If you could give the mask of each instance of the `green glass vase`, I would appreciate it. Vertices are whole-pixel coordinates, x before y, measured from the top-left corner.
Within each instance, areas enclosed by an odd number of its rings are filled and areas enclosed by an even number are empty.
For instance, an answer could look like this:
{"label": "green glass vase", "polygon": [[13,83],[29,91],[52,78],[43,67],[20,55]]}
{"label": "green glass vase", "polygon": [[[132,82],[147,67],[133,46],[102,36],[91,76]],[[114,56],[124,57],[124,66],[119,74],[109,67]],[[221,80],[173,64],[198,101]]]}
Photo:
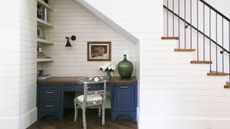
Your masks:
{"label": "green glass vase", "polygon": [[133,63],[127,60],[127,56],[125,53],[124,58],[120,63],[119,61],[118,67],[118,71],[122,79],[130,79],[133,71]]}

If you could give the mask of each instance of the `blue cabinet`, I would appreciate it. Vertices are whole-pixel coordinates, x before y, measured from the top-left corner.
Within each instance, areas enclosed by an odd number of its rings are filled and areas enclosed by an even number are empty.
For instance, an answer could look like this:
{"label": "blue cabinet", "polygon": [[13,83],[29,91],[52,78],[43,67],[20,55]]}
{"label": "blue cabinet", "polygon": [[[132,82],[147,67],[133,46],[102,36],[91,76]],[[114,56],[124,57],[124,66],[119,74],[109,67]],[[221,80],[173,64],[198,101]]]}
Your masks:
{"label": "blue cabinet", "polygon": [[43,116],[48,115],[52,115],[56,116],[60,119],[62,119],[61,102],[61,86],[59,85],[39,85],[37,89],[38,89],[37,98],[38,115],[38,119],[41,119]]}
{"label": "blue cabinet", "polygon": [[135,83],[115,83],[113,84],[112,99],[112,107],[111,105],[112,111],[112,119],[114,120],[117,118],[131,118],[135,121],[136,120],[136,116],[137,100],[137,84]]}
{"label": "blue cabinet", "polygon": [[[73,78],[73,80],[69,82],[67,81],[64,81],[66,78],[60,78],[62,77],[54,79],[55,78],[50,78],[51,82],[49,82],[49,79],[42,82],[39,82],[37,88],[37,101],[38,115],[38,119],[41,119],[43,116],[48,115],[52,115],[57,116],[61,121],[63,118],[63,111],[64,92],[77,91],[82,91],[83,89],[82,85],[77,84],[76,82],[77,78]],[[116,79],[111,80],[108,82],[107,89],[109,91],[111,91],[111,116],[113,120],[118,119],[123,119],[132,118],[132,120],[136,121],[137,96],[137,82],[135,78],[134,78],[130,80],[120,80],[119,77]],[[104,86],[100,84],[101,85],[96,85],[90,86],[91,90],[95,90],[100,89]]]}

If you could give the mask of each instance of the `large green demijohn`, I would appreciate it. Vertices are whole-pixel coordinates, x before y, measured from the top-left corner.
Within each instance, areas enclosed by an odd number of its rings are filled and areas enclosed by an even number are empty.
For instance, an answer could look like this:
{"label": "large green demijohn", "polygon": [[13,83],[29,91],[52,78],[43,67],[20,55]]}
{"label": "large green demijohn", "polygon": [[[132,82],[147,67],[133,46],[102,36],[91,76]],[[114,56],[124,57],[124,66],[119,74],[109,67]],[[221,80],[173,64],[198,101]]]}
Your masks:
{"label": "large green demijohn", "polygon": [[118,71],[122,79],[130,79],[131,76],[133,71],[133,64],[129,61],[127,60],[127,56],[125,53],[124,58],[120,63],[119,61],[118,67]]}

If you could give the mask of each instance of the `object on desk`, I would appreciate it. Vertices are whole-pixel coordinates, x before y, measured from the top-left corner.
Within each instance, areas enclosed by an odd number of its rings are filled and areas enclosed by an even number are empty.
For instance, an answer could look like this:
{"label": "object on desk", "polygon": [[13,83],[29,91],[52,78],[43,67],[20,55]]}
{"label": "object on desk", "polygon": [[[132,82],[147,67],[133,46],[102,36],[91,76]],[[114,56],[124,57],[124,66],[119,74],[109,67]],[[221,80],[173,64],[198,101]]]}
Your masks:
{"label": "object on desk", "polygon": [[128,55],[124,54],[124,58],[118,65],[118,71],[122,79],[130,79],[131,76],[133,71],[133,66],[132,62],[131,62],[127,60],[127,56]]}
{"label": "object on desk", "polygon": [[107,63],[105,64],[101,66],[100,66],[99,70],[104,72],[107,74],[105,75],[109,77],[110,80],[111,78],[111,74],[110,73],[115,71],[116,70],[116,66],[110,63]]}

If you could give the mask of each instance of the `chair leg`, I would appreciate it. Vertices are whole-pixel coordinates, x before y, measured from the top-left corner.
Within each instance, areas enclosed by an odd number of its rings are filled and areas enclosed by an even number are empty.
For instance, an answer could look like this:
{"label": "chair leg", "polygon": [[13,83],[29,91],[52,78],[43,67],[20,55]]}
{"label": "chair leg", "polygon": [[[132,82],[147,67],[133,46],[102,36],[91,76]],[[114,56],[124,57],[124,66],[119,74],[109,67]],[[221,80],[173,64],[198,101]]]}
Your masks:
{"label": "chair leg", "polygon": [[78,118],[78,109],[76,104],[74,104],[75,109],[74,122],[76,122]]}
{"label": "chair leg", "polygon": [[101,115],[101,106],[99,106],[98,109],[98,116],[100,119]]}
{"label": "chair leg", "polygon": [[83,124],[83,129],[87,129],[86,115],[86,108],[82,108],[82,112]]}
{"label": "chair leg", "polygon": [[102,108],[102,126],[106,125],[105,124],[105,105],[103,103]]}

